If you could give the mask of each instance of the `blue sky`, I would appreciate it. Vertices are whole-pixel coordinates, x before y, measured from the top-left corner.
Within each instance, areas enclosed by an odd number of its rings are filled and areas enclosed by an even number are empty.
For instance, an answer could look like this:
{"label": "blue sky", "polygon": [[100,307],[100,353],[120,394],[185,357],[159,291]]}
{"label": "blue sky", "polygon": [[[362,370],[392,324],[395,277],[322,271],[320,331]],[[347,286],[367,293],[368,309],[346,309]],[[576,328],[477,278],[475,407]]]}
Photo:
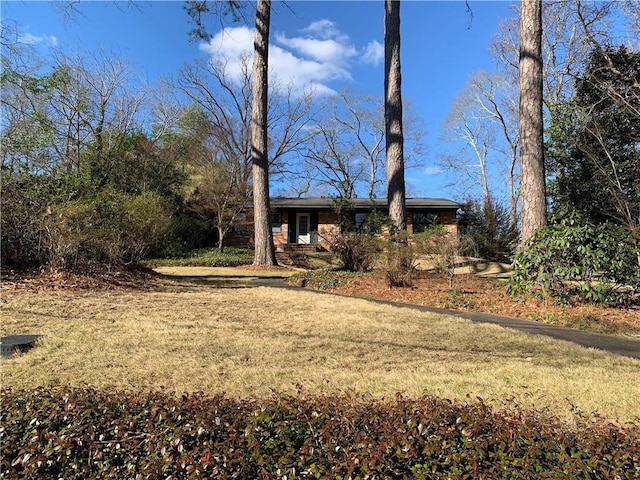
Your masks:
{"label": "blue sky", "polygon": [[[139,8],[131,7],[128,2],[102,2],[82,0],[77,7],[79,15],[67,20],[53,2],[11,0],[0,2],[3,21],[16,21],[23,40],[44,49],[54,47],[68,53],[99,50],[121,56],[137,67],[146,81],[152,84],[160,77],[176,74],[183,64],[206,55],[231,55],[251,46],[252,34],[249,28],[236,25],[207,44],[189,42],[189,25],[181,1],[139,1]],[[403,99],[412,101],[412,109],[425,121],[427,151],[421,166],[406,173],[411,196],[451,197],[444,177],[436,173],[436,160],[440,150],[438,143],[439,129],[457,92],[463,87],[470,72],[494,68],[487,49],[500,19],[512,16],[512,1],[469,1],[474,16],[468,15],[464,1],[403,1],[401,6],[402,78]],[[288,1],[288,7],[275,1],[272,10],[270,60],[272,68],[284,77],[291,76],[299,83],[314,83],[317,91],[339,90],[344,86],[364,92],[381,94],[383,90],[383,51],[384,7],[382,1],[299,1]],[[220,26],[212,23],[212,31],[220,34]]]}

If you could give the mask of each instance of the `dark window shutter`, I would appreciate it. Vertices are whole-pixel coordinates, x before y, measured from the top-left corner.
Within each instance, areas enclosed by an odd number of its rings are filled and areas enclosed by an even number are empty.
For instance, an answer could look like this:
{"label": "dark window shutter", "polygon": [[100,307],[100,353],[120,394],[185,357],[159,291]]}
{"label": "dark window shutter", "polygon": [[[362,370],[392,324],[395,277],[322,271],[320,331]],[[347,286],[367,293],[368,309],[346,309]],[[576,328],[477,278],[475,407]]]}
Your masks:
{"label": "dark window shutter", "polygon": [[294,211],[290,210],[287,212],[288,232],[288,243],[296,243],[296,216]]}

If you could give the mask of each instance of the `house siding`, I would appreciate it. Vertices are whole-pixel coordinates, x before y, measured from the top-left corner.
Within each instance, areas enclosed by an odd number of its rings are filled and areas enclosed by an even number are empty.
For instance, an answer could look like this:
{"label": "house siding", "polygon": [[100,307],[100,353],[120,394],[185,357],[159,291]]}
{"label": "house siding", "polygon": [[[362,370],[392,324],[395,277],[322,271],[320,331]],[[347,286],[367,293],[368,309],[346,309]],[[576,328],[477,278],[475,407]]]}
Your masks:
{"label": "house siding", "polygon": [[281,212],[281,233],[273,233],[273,239],[275,248],[279,251],[283,250],[285,245],[289,243],[289,237],[292,231],[289,224],[289,216],[288,211],[285,210]]}

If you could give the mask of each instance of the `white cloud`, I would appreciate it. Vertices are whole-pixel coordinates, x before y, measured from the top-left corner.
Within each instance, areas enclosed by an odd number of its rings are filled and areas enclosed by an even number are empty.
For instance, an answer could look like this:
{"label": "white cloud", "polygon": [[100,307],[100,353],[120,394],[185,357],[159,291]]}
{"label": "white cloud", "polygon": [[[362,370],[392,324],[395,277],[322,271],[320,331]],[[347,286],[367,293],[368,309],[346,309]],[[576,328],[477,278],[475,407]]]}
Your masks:
{"label": "white cloud", "polygon": [[380,64],[384,59],[384,49],[383,44],[375,40],[368,43],[364,49],[362,57],[362,63],[371,65],[375,66]]}
{"label": "white cloud", "polygon": [[301,30],[302,33],[320,39],[329,39],[331,38],[336,39],[344,43],[348,41],[349,37],[338,29],[334,21],[323,19],[311,23],[309,26]]}
{"label": "white cloud", "polygon": [[243,56],[252,55],[253,43],[253,32],[247,27],[224,28],[206,43],[201,43],[199,48],[206,53],[215,61],[229,62],[234,61]]}
{"label": "white cloud", "polygon": [[58,44],[58,38],[52,35],[48,36],[47,35],[41,36],[37,36],[30,33],[26,33],[19,36],[17,42],[29,45],[36,45],[41,43],[45,43],[46,45],[56,47]]}
{"label": "white cloud", "polygon": [[[319,20],[302,29],[297,35],[291,36],[278,32],[273,35],[269,51],[269,63],[270,73],[276,77],[279,83],[286,85],[292,84],[295,89],[301,92],[310,88],[318,94],[335,93],[329,83],[336,81],[348,81],[352,79],[350,70],[353,63],[362,57],[363,53],[356,48],[348,36],[339,30],[335,23],[329,20]],[[223,29],[208,42],[201,44],[200,48],[209,55],[214,62],[224,62],[228,74],[239,77],[241,67],[239,60],[242,56],[252,58],[254,33],[248,26]],[[367,64],[375,65],[375,59],[377,55],[377,42],[371,42],[363,49]]]}
{"label": "white cloud", "polygon": [[285,47],[295,51],[302,56],[309,57],[321,63],[336,65],[344,65],[357,54],[357,51],[352,45],[343,43],[333,39],[320,39],[297,37],[289,38],[282,34],[276,34],[276,41]]}
{"label": "white cloud", "polygon": [[41,42],[44,39],[41,37],[39,37],[29,33],[25,34],[19,35],[18,42],[21,43],[30,45],[34,45]]}
{"label": "white cloud", "polygon": [[434,176],[443,173],[443,169],[441,167],[435,166],[433,167],[428,167],[424,169],[423,174],[429,176]]}

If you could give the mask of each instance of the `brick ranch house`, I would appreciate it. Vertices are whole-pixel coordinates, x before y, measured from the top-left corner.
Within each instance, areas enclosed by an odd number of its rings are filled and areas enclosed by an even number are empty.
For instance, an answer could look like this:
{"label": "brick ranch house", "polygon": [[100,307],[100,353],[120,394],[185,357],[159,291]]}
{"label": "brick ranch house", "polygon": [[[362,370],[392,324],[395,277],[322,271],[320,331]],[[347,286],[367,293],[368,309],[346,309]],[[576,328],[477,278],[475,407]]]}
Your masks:
{"label": "brick ranch house", "polygon": [[[330,247],[327,240],[340,231],[338,215],[334,208],[335,199],[329,198],[272,198],[270,201],[272,213],[272,229],[275,248],[279,251],[306,245],[315,250],[326,250]],[[454,235],[457,235],[457,210],[463,206],[461,204],[447,199],[433,198],[406,198],[407,229],[410,234],[421,233],[427,227],[439,222]],[[387,215],[387,199],[356,198],[348,200],[353,208],[352,225],[360,225],[366,216],[376,209]]]}

